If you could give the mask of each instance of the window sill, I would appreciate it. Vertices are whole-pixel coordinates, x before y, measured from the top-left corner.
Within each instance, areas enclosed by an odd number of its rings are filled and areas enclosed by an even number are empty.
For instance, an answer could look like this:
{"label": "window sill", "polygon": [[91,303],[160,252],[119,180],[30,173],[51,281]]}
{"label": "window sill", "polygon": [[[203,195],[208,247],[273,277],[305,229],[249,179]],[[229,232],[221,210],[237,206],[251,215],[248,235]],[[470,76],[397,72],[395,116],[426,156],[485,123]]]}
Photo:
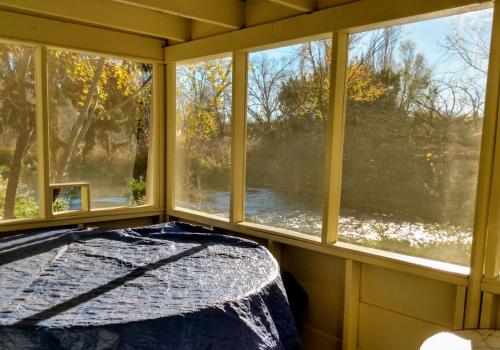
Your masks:
{"label": "window sill", "polygon": [[182,208],[176,208],[167,212],[169,216],[196,223],[215,227],[277,242],[346,259],[408,273],[424,277],[464,286],[468,286],[469,267],[422,258],[416,257],[359,246],[350,243],[338,242],[332,245],[321,243],[320,237],[298,233],[291,231],[248,222],[232,223],[226,218]]}
{"label": "window sill", "polygon": [[56,214],[51,218],[44,219],[39,217],[30,219],[17,219],[0,221],[0,232],[7,232],[51,227],[55,226],[72,225],[96,222],[116,220],[161,215],[165,212],[163,209],[155,207],[151,205],[144,205],[136,207],[125,207],[105,208],[88,211],[67,212]]}
{"label": "window sill", "polygon": [[495,294],[500,294],[500,276],[495,277],[497,278],[483,278],[482,282],[481,283],[481,291],[490,293]]}

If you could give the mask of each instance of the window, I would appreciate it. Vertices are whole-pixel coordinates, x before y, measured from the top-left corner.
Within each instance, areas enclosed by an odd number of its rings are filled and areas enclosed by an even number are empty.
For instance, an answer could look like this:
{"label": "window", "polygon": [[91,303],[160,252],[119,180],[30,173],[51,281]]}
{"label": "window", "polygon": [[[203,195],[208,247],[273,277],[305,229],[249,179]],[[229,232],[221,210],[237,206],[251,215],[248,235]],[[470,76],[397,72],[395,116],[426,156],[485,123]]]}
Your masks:
{"label": "window", "polygon": [[247,143],[247,160],[245,212],[247,221],[313,235],[320,236],[322,228],[322,211],[324,179],[325,135],[328,110],[331,40],[319,40],[296,45],[249,54],[248,84]]}
{"label": "window", "polygon": [[176,146],[175,157],[176,161],[175,190],[176,206],[229,218],[230,197],[231,155],[231,120],[232,60],[228,58],[221,58],[192,64],[178,65],[176,75],[177,93]]}
{"label": "window", "polygon": [[478,170],[489,47],[492,19],[492,9],[393,27],[352,35],[350,40],[347,91],[340,229],[340,240],[371,247],[466,265],[469,264]]}
{"label": "window", "polygon": [[[71,52],[63,50],[48,50],[49,122],[50,184],[79,183],[88,184],[91,198],[90,209],[140,205],[147,204],[149,200],[146,195],[148,172],[148,154],[150,142],[150,127],[152,115],[152,86],[153,66],[132,61]],[[53,207],[60,211],[66,211],[75,208],[82,208],[81,194],[66,189],[59,192]]]}
{"label": "window", "polygon": [[90,208],[89,187],[89,183],[67,183],[65,184],[54,184],[49,186],[51,191],[52,211],[54,213],[84,211],[88,211]]}
{"label": "window", "polygon": [[36,137],[35,84],[35,52],[33,48],[16,45],[0,44],[0,218],[4,220],[20,218],[30,218],[38,216],[38,202]]}

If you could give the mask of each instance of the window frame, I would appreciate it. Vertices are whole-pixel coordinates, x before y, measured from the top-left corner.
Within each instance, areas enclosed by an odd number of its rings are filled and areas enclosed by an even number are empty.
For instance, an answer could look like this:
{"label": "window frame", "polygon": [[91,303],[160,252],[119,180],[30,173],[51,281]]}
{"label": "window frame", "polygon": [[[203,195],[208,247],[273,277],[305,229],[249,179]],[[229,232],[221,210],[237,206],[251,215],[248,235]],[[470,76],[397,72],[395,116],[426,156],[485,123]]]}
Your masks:
{"label": "window frame", "polygon": [[[346,259],[350,262],[361,262],[456,284],[464,294],[467,286],[467,327],[476,327],[481,305],[481,293],[485,292],[484,314],[494,302],[488,293],[500,292],[500,197],[492,195],[500,190],[500,118],[498,105],[500,90],[500,5],[494,3],[493,27],[487,90],[487,99],[483,131],[472,256],[470,268],[366,248],[340,242],[329,244],[292,232],[249,225],[235,214],[228,221],[195,212],[177,210],[174,204],[172,179],[174,174],[172,152],[175,146],[175,63],[225,53],[238,54],[243,57],[250,51],[311,39],[315,36],[340,32],[353,33],[411,21],[448,15],[480,9],[493,2],[480,0],[441,0],[426,2],[419,0],[382,0],[376,4],[368,1],[356,1],[321,10],[235,31],[168,46],[162,51],[162,41],[135,35],[20,14],[5,13],[2,18],[12,16],[14,25],[0,28],[0,41],[38,47],[59,44],[63,47],[101,54],[106,52],[115,57],[132,58],[156,64],[159,77],[156,82],[155,133],[157,139],[151,153],[157,159],[154,182],[158,199],[157,206],[145,208],[125,208],[117,210],[97,210],[85,215],[69,218],[50,218],[24,219],[0,223],[0,232],[130,218],[168,215],[172,218],[177,218],[217,227]],[[239,170],[244,169],[244,145],[233,145],[232,154],[238,161]],[[233,161],[232,197],[244,175],[236,172]],[[231,212],[237,214],[242,196],[236,196],[231,203]],[[236,85],[235,62],[233,58],[233,100],[236,86],[244,83],[242,78]],[[233,101],[233,126],[235,118]],[[241,125],[238,132],[245,131]],[[165,163],[165,152],[169,160]],[[162,206],[166,202],[166,211]]]}
{"label": "window frame", "polygon": [[[233,62],[235,55],[225,54],[220,54],[214,56],[198,58],[193,60],[179,62],[172,66],[167,65],[167,70],[171,69],[174,76],[174,81],[170,83],[167,88],[167,110],[170,115],[174,114],[174,118],[167,117],[167,159],[172,159],[174,163],[176,159],[177,143],[177,69],[179,65],[183,64],[187,65],[215,61],[221,59],[231,59],[231,109],[233,114],[234,109],[232,105],[240,100],[233,97],[235,89],[233,87],[234,82],[233,77],[233,70],[235,66]],[[168,174],[167,176],[167,187],[169,195],[167,195],[167,207],[184,211],[190,211],[197,212],[214,217],[226,222],[230,222],[233,214],[233,196],[230,195],[229,211],[227,217],[220,215],[213,215],[206,212],[198,211],[184,207],[175,205],[175,200],[177,196],[175,183],[176,175],[176,165],[169,162],[167,168]],[[229,189],[230,193],[233,193],[233,161],[235,161],[232,150],[235,141],[233,135],[234,132],[239,132],[240,128],[233,125],[235,120],[231,119],[231,138],[230,142],[231,154],[231,171]],[[169,92],[174,92],[173,96],[169,96]],[[169,139],[174,143],[168,144]],[[169,182],[168,179],[173,179]],[[167,79],[167,85],[169,82]]]}
{"label": "window frame", "polygon": [[[157,61],[145,58],[138,58],[71,48],[60,46],[48,45],[20,40],[5,39],[0,36],[0,44],[18,45],[33,48],[35,52],[35,95],[38,178],[38,196],[39,212],[38,217],[6,220],[0,221],[0,232],[85,223],[105,220],[160,215],[164,213],[163,205],[164,195],[163,177],[164,157],[163,128],[164,124],[161,117],[164,113],[163,82],[165,77],[163,65]],[[139,206],[124,206],[108,208],[98,208],[87,211],[76,211],[57,214],[52,211],[52,207],[49,178],[49,122],[48,99],[47,50],[63,50],[74,53],[83,53],[138,62],[152,65],[152,113],[150,127],[147,182],[147,203]]]}
{"label": "window frame", "polygon": [[[489,203],[494,144],[494,129],[496,125],[496,103],[498,99],[498,92],[491,92],[496,73],[491,71],[491,66],[497,65],[491,62],[488,76],[487,99],[483,130],[490,133],[484,136],[481,145],[480,171],[477,191],[473,249],[470,267],[462,266],[378,250],[365,248],[352,244],[338,241],[338,225],[340,210],[340,204],[343,146],[343,135],[345,119],[345,76],[347,67],[349,34],[394,25],[479,10],[492,6],[494,10],[493,29],[499,27],[498,12],[498,5],[490,3],[478,5],[441,9],[439,4],[419,9],[419,14],[409,7],[400,11],[408,12],[409,16],[399,18],[398,14],[393,14],[396,18],[381,22],[372,20],[388,15],[376,14],[363,19],[364,23],[351,28],[348,23],[343,23],[345,29],[334,30],[329,34],[333,38],[334,54],[331,58],[330,116],[327,133],[326,180],[322,239],[310,235],[264,225],[246,222],[244,218],[244,206],[246,119],[246,102],[248,53],[264,49],[274,48],[323,37],[327,34],[300,37],[300,33],[291,33],[295,38],[269,45],[270,38],[258,38],[265,43],[245,48],[249,41],[225,43],[215,48],[208,46],[212,39],[203,39],[166,48],[167,82],[167,132],[167,207],[166,212],[169,216],[197,222],[285,242],[293,242],[298,246],[305,246],[304,242],[314,245],[314,250],[322,251],[326,246],[331,254],[335,248],[345,249],[352,253],[368,253],[379,258],[419,265],[459,276],[473,275],[472,271],[478,269],[478,260],[483,261],[484,253],[484,241],[486,237],[487,212]],[[233,103],[232,112],[233,136],[244,136],[232,138],[232,172],[231,215],[229,220],[208,214],[182,208],[176,206],[173,194],[175,173],[175,154],[172,139],[175,143],[175,88],[175,64],[200,59],[208,59],[217,55],[228,55],[222,50],[233,48]],[[490,54],[490,62],[500,55],[496,50],[500,45],[492,39]],[[202,47],[192,52],[187,50],[197,43]],[[197,56],[201,51],[211,53],[201,58]],[[243,38],[250,37],[250,32],[241,33]],[[283,20],[283,25],[293,20]]]}

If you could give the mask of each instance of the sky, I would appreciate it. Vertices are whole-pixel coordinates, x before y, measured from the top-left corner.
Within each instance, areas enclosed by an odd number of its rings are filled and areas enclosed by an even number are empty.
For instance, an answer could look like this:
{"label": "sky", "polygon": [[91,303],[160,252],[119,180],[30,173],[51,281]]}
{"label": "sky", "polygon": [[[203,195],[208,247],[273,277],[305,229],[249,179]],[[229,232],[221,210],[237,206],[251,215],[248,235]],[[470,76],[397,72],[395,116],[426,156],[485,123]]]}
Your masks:
{"label": "sky", "polygon": [[[417,22],[401,25],[401,41],[413,41],[416,45],[416,52],[424,55],[429,65],[434,68],[435,73],[444,72],[448,72],[457,68],[460,63],[456,58],[445,56],[445,49],[442,47],[445,42],[447,35],[452,32],[454,27],[463,32],[469,26],[482,22],[489,23],[491,28],[493,10],[490,8],[485,10],[475,11],[462,14]],[[299,45],[292,45],[252,53],[250,55],[250,61],[254,58],[263,55],[273,58],[279,58],[285,56],[293,55],[296,51]]]}
{"label": "sky", "polygon": [[[446,88],[447,84],[466,84],[477,87],[475,91],[484,91],[486,84],[487,74],[469,67],[459,55],[448,52],[445,46],[447,36],[457,33],[467,41],[476,41],[477,35],[471,34],[471,28],[479,27],[486,28],[481,34],[481,39],[488,44],[490,40],[493,11],[491,7],[484,10],[474,11],[461,14],[400,25],[400,32],[399,43],[409,41],[415,43],[415,52],[424,56],[424,60],[427,67],[431,68],[433,81],[443,82],[440,93],[444,100],[449,100],[453,93],[450,89]],[[289,62],[289,69],[293,72],[295,66],[299,64],[296,53],[301,44],[286,46],[258,52],[251,53],[249,57],[250,64],[261,56],[266,56],[270,59],[291,58]],[[348,53],[352,58],[367,48],[371,35],[376,34],[380,29],[353,35],[362,35],[360,42]],[[396,63],[400,61],[399,52],[399,44],[397,44],[394,53]],[[488,62],[487,58],[479,60],[479,65],[486,70]]]}
{"label": "sky", "polygon": [[[409,41],[414,43],[416,53],[423,55],[427,67],[431,68],[433,81],[444,82],[444,88],[449,81],[476,87],[476,91],[484,91],[487,75],[471,68],[464,70],[467,66],[459,56],[448,53],[444,46],[448,35],[458,32],[464,38],[470,40],[475,38],[470,33],[470,29],[479,26],[490,29],[482,32],[482,37],[485,42],[489,42],[493,13],[492,7],[484,10],[474,11],[461,14],[400,25],[400,32],[399,43]],[[300,44],[296,44],[262,51],[252,52],[249,56],[249,63],[263,56],[272,59],[289,58],[288,67],[292,75],[299,63],[297,54]],[[376,34],[380,29],[354,35],[363,35],[361,41],[349,53],[351,57],[355,55],[366,48],[372,34]],[[445,88],[440,93],[444,100],[448,100],[447,94],[453,93]],[[394,52],[395,62],[400,62],[398,44]],[[487,65],[487,59],[483,59],[480,65],[486,69]]]}
{"label": "sky", "polygon": [[487,10],[476,11],[437,19],[418,22],[401,26],[403,30],[403,36],[404,40],[410,40],[416,43],[418,53],[423,53],[430,65],[438,71],[448,71],[458,64],[457,60],[449,57],[443,57],[446,50],[442,47],[446,40],[446,35],[449,34],[452,28],[456,28],[460,31],[464,31],[471,26],[480,24],[480,22],[487,22],[491,28],[493,9],[485,9]]}

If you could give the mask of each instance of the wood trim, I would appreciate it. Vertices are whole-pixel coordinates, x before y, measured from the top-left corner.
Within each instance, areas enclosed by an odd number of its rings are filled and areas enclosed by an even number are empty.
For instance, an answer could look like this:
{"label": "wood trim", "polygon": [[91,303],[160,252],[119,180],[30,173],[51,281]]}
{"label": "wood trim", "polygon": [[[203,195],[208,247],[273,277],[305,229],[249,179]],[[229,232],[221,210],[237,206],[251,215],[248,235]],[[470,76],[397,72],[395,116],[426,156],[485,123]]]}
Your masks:
{"label": "wood trim", "polygon": [[199,1],[171,0],[167,1],[161,0],[113,0],[119,2],[140,8],[144,8],[174,15],[217,25],[231,29],[238,29],[244,25],[244,18],[245,4],[239,0],[221,0]]}
{"label": "wood trim", "polygon": [[164,73],[163,65],[154,64],[153,68],[152,77],[152,119],[150,123],[150,128],[149,132],[150,136],[149,145],[147,171],[147,196],[147,203],[156,207],[160,206],[162,199],[162,191],[163,187],[160,175],[162,174],[164,151],[161,146],[163,136],[163,129],[161,128],[163,116],[164,95],[163,91],[164,79]]}
{"label": "wood trim", "polygon": [[304,12],[310,12],[314,10],[316,6],[315,6],[316,1],[314,0],[268,0],[270,1],[284,6],[292,9]]}
{"label": "wood trim", "polygon": [[480,323],[479,328],[485,328],[490,329],[496,327],[497,300],[497,296],[491,293],[487,292],[483,292],[482,296],[481,307]]}
{"label": "wood trim", "polygon": [[332,59],[330,77],[330,102],[327,128],[325,170],[325,192],[323,222],[322,239],[324,243],[331,244],[335,243],[338,238],[338,224],[340,213],[340,209],[343,153],[344,133],[346,95],[346,75],[348,60],[349,37],[347,32],[336,32],[333,37],[332,44]]}
{"label": "wood trim", "polygon": [[157,133],[158,141],[156,146],[158,151],[157,154],[157,166],[156,173],[158,178],[156,180],[158,201],[156,204],[157,207],[165,207],[166,181],[165,183],[166,163],[166,142],[165,144],[166,136],[166,91],[165,87],[166,83],[165,65],[161,64],[156,65],[157,77],[157,81],[156,90],[152,90],[156,93],[157,113]]}
{"label": "wood trim", "polygon": [[183,18],[142,8],[133,8],[129,6],[112,1],[92,0],[79,1],[57,0],[0,0],[0,6],[10,11],[23,12],[50,18],[57,18],[71,21],[77,23],[84,23],[90,25],[95,26],[156,37],[181,41],[187,41],[190,37],[190,24],[188,20]]}
{"label": "wood trim", "polygon": [[345,283],[344,306],[343,336],[342,349],[345,350],[357,350],[358,330],[359,317],[360,295],[361,273],[361,263],[351,260],[346,260],[345,265]]}
{"label": "wood trim", "polygon": [[84,211],[90,211],[91,209],[91,205],[90,188],[88,184],[81,187],[81,203],[82,201],[81,209]]}
{"label": "wood trim", "polygon": [[45,46],[38,46],[35,50],[35,72],[36,86],[35,85],[36,110],[37,153],[39,212],[39,216],[44,219],[52,217],[52,196],[49,187],[49,144],[48,146],[49,134],[48,97],[47,56],[47,50]]}
{"label": "wood trim", "polygon": [[164,208],[140,207],[134,208],[114,208],[110,209],[96,210],[89,212],[81,212],[73,213],[73,215],[66,215],[57,217],[53,217],[47,220],[41,219],[14,220],[0,225],[0,233],[9,233],[26,230],[35,229],[39,229],[58,226],[82,224],[86,223],[108,221],[133,218],[138,218],[150,216],[161,216],[164,212]]}
{"label": "wood trim", "polygon": [[14,41],[22,41],[56,47],[62,47],[94,53],[103,53],[126,58],[131,57],[137,59],[152,60],[156,62],[163,62],[164,58],[163,53],[164,40],[143,37],[134,34],[130,34],[65,22],[58,20],[42,18],[28,15],[9,12],[0,10],[0,37]]}
{"label": "wood trim", "polygon": [[170,63],[166,65],[166,157],[167,161],[166,166],[166,204],[167,210],[172,210],[175,206],[175,158],[176,136],[176,63]]}
{"label": "wood trim", "polygon": [[233,66],[232,75],[232,123],[231,128],[232,132],[231,139],[231,185],[230,222],[243,222],[245,218],[245,197],[246,153],[247,95],[247,83],[248,53],[241,51],[233,52],[233,57],[232,62]]}
{"label": "wood trim", "polygon": [[483,278],[481,285],[481,291],[484,292],[500,295],[500,280],[498,279],[493,279]]}
{"label": "wood trim", "polygon": [[[487,81],[481,150],[480,158],[473,236],[473,242],[471,256],[471,268],[465,318],[465,328],[477,328],[479,323],[481,300],[481,280],[483,276],[485,263],[489,203],[491,198],[492,172],[495,150],[495,142],[497,130],[500,76],[500,14],[498,3],[495,3],[493,18],[492,34]],[[491,235],[490,240],[497,239]],[[487,255],[490,260],[491,252]]]}
{"label": "wood trim", "polygon": [[[489,207],[487,231],[487,238],[485,258],[485,277],[490,279],[499,277],[500,269],[500,136],[500,122],[497,121],[497,127],[494,164],[493,165],[493,169]],[[496,120],[500,120],[498,116]]]}
{"label": "wood trim", "polygon": [[466,297],[467,288],[464,286],[456,286],[455,312],[454,316],[453,327],[456,330],[463,329],[465,309]]}
{"label": "wood trim", "polygon": [[382,267],[415,275],[467,287],[469,270],[467,267],[420,258],[368,248],[341,242],[337,242],[334,246],[321,243],[319,237],[315,237],[272,228],[250,223],[231,223],[228,219],[183,208],[176,208],[167,212],[170,218],[174,218],[244,234],[277,242],[309,250],[359,262]]}
{"label": "wood trim", "polygon": [[[492,113],[496,112],[496,127],[493,162],[492,169],[492,177],[489,206],[487,232],[487,236],[484,274],[486,278],[493,279],[499,276],[500,270],[500,108],[497,107],[495,112],[494,107],[495,99],[493,99],[490,109]],[[500,94],[500,82],[499,73],[491,79],[495,79],[492,84],[498,83],[492,89],[491,93],[497,96],[496,101],[500,104],[500,99],[497,94]],[[492,51],[494,45],[500,51],[498,42],[500,35],[499,33],[496,37],[492,38]],[[499,14],[496,14],[496,23],[494,23],[494,28],[499,26]],[[490,59],[500,59],[499,54],[495,56],[491,55]],[[499,12],[498,4],[495,6],[495,12]],[[498,70],[498,64],[496,64]]]}
{"label": "wood trim", "polygon": [[309,14],[305,14],[243,29],[166,47],[165,62],[176,62],[239,50],[258,49],[301,41],[314,37],[337,31],[347,31],[351,32],[377,28],[384,26],[405,23],[430,18],[460,13],[487,7],[492,1],[476,0],[436,0],[432,1],[412,0],[362,0],[320,10]]}

